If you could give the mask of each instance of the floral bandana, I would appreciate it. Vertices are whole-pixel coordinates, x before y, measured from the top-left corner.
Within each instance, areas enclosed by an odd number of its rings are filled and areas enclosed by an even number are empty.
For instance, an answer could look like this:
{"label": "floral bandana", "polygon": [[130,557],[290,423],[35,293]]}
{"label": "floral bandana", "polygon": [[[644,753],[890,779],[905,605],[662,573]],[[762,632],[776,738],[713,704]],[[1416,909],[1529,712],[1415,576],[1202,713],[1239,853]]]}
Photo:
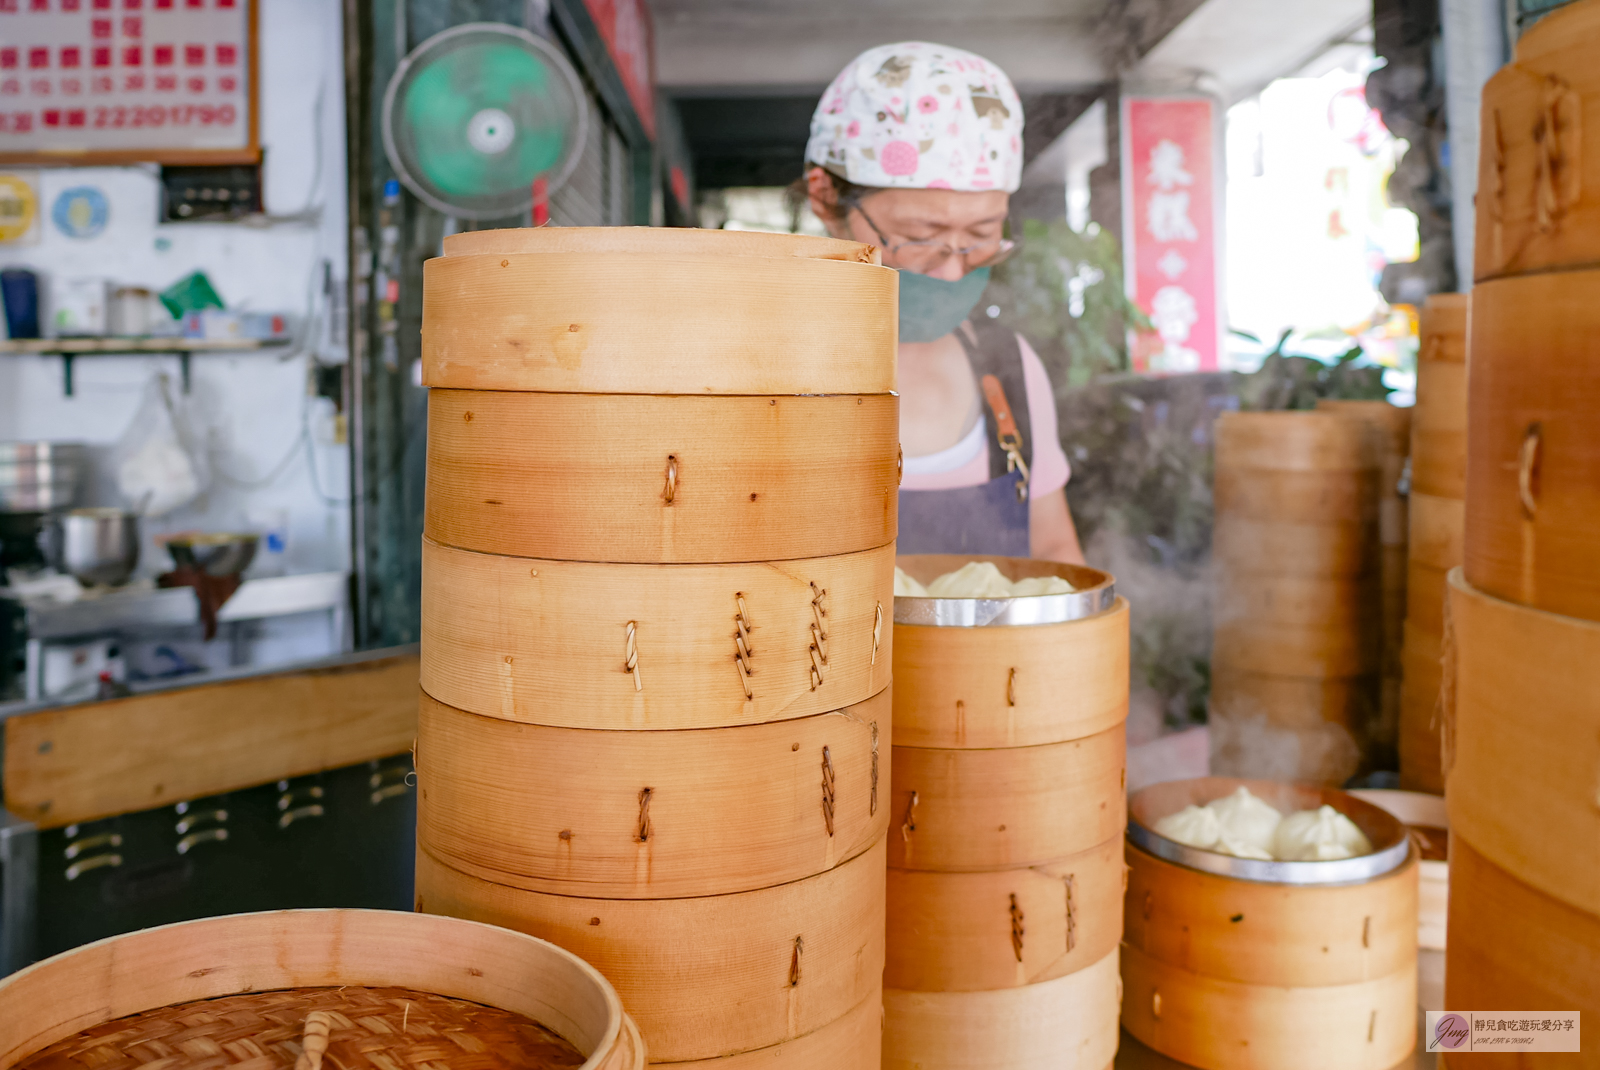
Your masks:
{"label": "floral bandana", "polygon": [[965,50],[924,42],[905,42],[870,48],[847,66],[827,89],[813,116],[806,159],[855,184],[874,187],[1014,192],[1021,183],[1023,108],[1009,79],[997,66]]}

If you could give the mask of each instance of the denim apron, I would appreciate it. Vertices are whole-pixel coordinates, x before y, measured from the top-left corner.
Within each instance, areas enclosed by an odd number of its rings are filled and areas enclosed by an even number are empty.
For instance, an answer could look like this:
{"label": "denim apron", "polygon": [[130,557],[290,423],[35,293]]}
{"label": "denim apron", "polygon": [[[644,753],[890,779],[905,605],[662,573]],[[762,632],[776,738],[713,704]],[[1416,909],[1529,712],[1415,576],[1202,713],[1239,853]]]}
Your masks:
{"label": "denim apron", "polygon": [[1016,334],[983,317],[971,323],[977,344],[959,327],[956,332],[983,390],[990,477],[985,483],[971,487],[936,490],[899,490],[898,554],[940,553],[1030,557],[1029,520],[1026,473],[1032,467],[1031,426],[1020,346]]}

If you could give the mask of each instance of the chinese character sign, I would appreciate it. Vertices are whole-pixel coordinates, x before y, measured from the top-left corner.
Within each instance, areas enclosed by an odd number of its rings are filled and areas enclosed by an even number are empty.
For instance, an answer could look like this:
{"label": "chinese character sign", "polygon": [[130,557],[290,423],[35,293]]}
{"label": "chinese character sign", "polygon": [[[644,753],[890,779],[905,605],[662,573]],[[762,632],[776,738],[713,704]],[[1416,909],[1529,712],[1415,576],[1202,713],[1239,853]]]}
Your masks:
{"label": "chinese character sign", "polygon": [[75,154],[116,153],[160,160],[176,153],[253,153],[250,32],[253,0],[0,0],[0,158],[16,159],[25,154]]}
{"label": "chinese character sign", "polygon": [[644,0],[586,0],[586,5],[608,47],[630,100],[647,135],[655,138],[653,46],[652,24]]}
{"label": "chinese character sign", "polygon": [[1165,374],[1217,369],[1221,344],[1218,299],[1218,224],[1216,201],[1214,103],[1208,98],[1123,97],[1122,105],[1122,175],[1126,277],[1130,296],[1150,318],[1154,330],[1138,336],[1132,347],[1136,371]]}

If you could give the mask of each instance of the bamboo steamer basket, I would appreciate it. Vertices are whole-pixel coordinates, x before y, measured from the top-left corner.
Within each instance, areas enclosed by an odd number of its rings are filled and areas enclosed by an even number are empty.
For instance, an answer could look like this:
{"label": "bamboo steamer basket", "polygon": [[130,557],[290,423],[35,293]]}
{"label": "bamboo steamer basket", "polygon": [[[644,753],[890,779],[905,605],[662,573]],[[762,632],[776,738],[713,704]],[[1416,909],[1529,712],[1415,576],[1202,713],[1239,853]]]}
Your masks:
{"label": "bamboo steamer basket", "polygon": [[675,1070],[832,1070],[878,1070],[881,1050],[883,1006],[881,992],[875,990],[866,1000],[840,1018],[793,1040],[781,1044],[728,1056],[655,1065],[670,1066]]}
{"label": "bamboo steamer basket", "polygon": [[827,239],[648,228],[619,233],[605,229],[539,228],[445,243],[444,256],[425,262],[422,337],[423,382],[431,387],[483,390],[634,394],[881,394],[894,390],[898,277],[877,263],[875,249]]}
{"label": "bamboo steamer basket", "polygon": [[1463,836],[1452,835],[1448,952],[1445,961],[1446,1005],[1505,1011],[1580,1010],[1580,1054],[1542,1054],[1535,1060],[1527,1055],[1478,1051],[1451,1059],[1453,1065],[1501,1070],[1521,1070],[1526,1066],[1588,1068],[1600,1067],[1600,927],[1600,918],[1547,896],[1493,863]]}
{"label": "bamboo steamer basket", "polygon": [[[422,687],[439,701],[474,713],[558,727],[651,730],[722,727],[805,717],[855,704],[883,691],[891,675],[893,545],[854,554],[782,562],[700,565],[631,565],[516,558],[458,550],[423,539]],[[819,621],[824,642],[814,650]]]}
{"label": "bamboo steamer basket", "polygon": [[1401,708],[1401,729],[1399,741],[1400,784],[1403,789],[1441,795],[1445,787],[1441,759],[1441,743],[1437,710],[1440,673],[1436,664],[1419,671],[1409,667],[1402,687]]}
{"label": "bamboo steamer basket", "polygon": [[1600,757],[1600,624],[1554,615],[1503,601],[1471,587],[1457,570],[1451,574],[1450,612],[1454,638],[1454,700],[1445,706],[1446,788],[1451,828],[1496,865],[1544,893],[1592,915],[1600,915],[1600,818],[1595,779]]}
{"label": "bamboo steamer basket", "polygon": [[617,898],[662,898],[711,895],[763,888],[812,876],[859,855],[883,839],[889,817],[890,699],[888,691],[846,710],[760,725],[670,732],[600,732],[525,724],[462,712],[422,694],[417,749],[419,842],[439,861],[484,881],[557,894]]}
{"label": "bamboo steamer basket", "polygon": [[[0,1068],[10,1068],[50,1045],[91,1027],[150,1010],[242,993],[345,986],[404,988],[465,1000],[522,1014],[561,1035],[588,1056],[583,1070],[641,1070],[646,1053],[614,989],[599,972],[572,954],[542,940],[467,921],[394,912],[362,910],[295,910],[224,916],[157,927],[102,940],[56,956],[0,980]],[[439,1054],[437,1066],[454,1066],[451,1054]]]}
{"label": "bamboo steamer basket", "polygon": [[1444,631],[1444,606],[1446,597],[1448,569],[1414,561],[1408,571],[1407,598],[1407,627],[1427,633],[1436,645]]}
{"label": "bamboo steamer basket", "polygon": [[1464,498],[1466,477],[1467,379],[1466,351],[1469,300],[1466,294],[1436,294],[1429,297],[1420,315],[1420,342],[1417,370],[1416,401],[1412,414],[1411,473],[1412,513],[1415,520],[1417,494],[1459,499]]}
{"label": "bamboo steamer basket", "polygon": [[1216,419],[1216,465],[1218,472],[1248,470],[1308,472],[1348,472],[1369,471],[1378,467],[1375,443],[1359,423],[1342,419],[1328,412],[1224,412]]}
{"label": "bamboo steamer basket", "polygon": [[959,874],[888,869],[885,986],[892,989],[927,991],[979,991],[1032,985],[1080,970],[1114,952],[1121,936],[1123,869],[1120,836],[1070,858],[1024,869]]}
{"label": "bamboo steamer basket", "polygon": [[418,910],[480,920],[551,940],[596,966],[617,988],[657,1062],[682,1062],[737,1054],[796,1040],[840,1018],[880,989],[883,961],[885,855],[881,843],[852,860],[811,878],[754,891],[706,897],[666,899],[609,899],[554,895],[490,883],[452,870],[423,849],[418,850],[416,883]]}
{"label": "bamboo steamer basket", "polygon": [[1214,523],[1213,558],[1226,577],[1237,579],[1256,576],[1339,577],[1359,581],[1376,571],[1378,546],[1375,521],[1352,521],[1306,524],[1246,520],[1219,512]]}
{"label": "bamboo steamer basket", "polygon": [[[1464,364],[1466,360],[1466,340],[1470,302],[1469,295],[1464,293],[1437,293],[1428,296],[1419,312],[1419,362]],[[1413,412],[1414,421],[1422,415],[1423,410],[1419,408]]]}
{"label": "bamboo steamer basket", "polygon": [[1299,1070],[1389,1070],[1408,1057],[1416,1046],[1416,963],[1399,973],[1349,984],[1308,987],[1281,987],[1226,981],[1190,972],[1125,946],[1122,951],[1122,1025],[1143,1044],[1182,1063],[1207,1070],[1280,1070],[1291,1065]]}
{"label": "bamboo steamer basket", "polygon": [[1292,677],[1336,677],[1359,676],[1377,672],[1380,666],[1381,600],[1373,585],[1319,577],[1295,576],[1252,576],[1217,588],[1213,613],[1213,667]]}
{"label": "bamboo steamer basket", "polygon": [[1256,468],[1219,468],[1214,476],[1213,499],[1218,512],[1249,520],[1303,524],[1335,523],[1355,518],[1369,521],[1378,515],[1376,494],[1379,483],[1375,472],[1370,469],[1303,470]]}
{"label": "bamboo steamer basket", "polygon": [[1576,4],[1542,19],[1516,42],[1514,59],[1485,84],[1482,96],[1482,136],[1476,204],[1475,279],[1479,282],[1504,276],[1591,264],[1600,259],[1600,155],[1593,147],[1600,138],[1600,75],[1592,61],[1600,41],[1600,16],[1590,4]]}
{"label": "bamboo steamer basket", "polygon": [[1013,869],[1065,859],[1114,837],[1125,823],[1126,735],[1121,725],[1095,735],[1058,744],[987,750],[958,750],[894,747],[890,802],[889,864],[895,868],[947,872]]}
{"label": "bamboo steamer basket", "polygon": [[1464,500],[1417,493],[1413,493],[1410,498],[1411,524],[1410,555],[1412,561],[1445,572],[1462,562],[1465,516]]}
{"label": "bamboo steamer basket", "polygon": [[447,546],[525,557],[648,563],[784,560],[854,552],[888,545],[896,535],[898,471],[898,397],[893,394],[816,396],[806,396],[722,397],[576,394],[434,389],[429,398],[425,535]]}
{"label": "bamboo steamer basket", "polygon": [[[1053,623],[967,627],[909,623],[899,618],[894,627],[894,712],[897,744],[950,750],[1025,747],[1065,742],[1101,733],[1123,723],[1127,717],[1129,613],[1126,601],[1119,598],[1087,617]],[[897,559],[898,566],[924,584],[973,560],[993,562],[1009,579],[1060,574],[1086,595],[1113,595],[1112,578],[1099,570],[1027,559],[960,555],[908,555]],[[900,599],[898,603],[934,601]]]}
{"label": "bamboo steamer basket", "polygon": [[1118,953],[1114,950],[1092,965],[1046,982],[992,991],[929,992],[885,989],[882,1070],[1109,1070],[1118,1046],[1117,1008],[1121,984],[1118,978]]}
{"label": "bamboo steamer basket", "polygon": [[[1380,808],[1339,791],[1288,783],[1212,778],[1155,784],[1130,798],[1128,891],[1124,911],[1122,1022],[1134,1038],[1175,1060],[1213,1070],[1298,1066],[1388,1069],[1410,1052],[1415,1039],[1417,906],[1417,854],[1400,822]],[[1239,859],[1178,844],[1152,832],[1159,817],[1230,794],[1242,785],[1283,812],[1331,804],[1355,821],[1375,846],[1371,855],[1331,862],[1276,862]]]}
{"label": "bamboo steamer basket", "polygon": [[[1349,794],[1386,810],[1404,823],[1421,853],[1425,847],[1433,850],[1448,849],[1448,815],[1443,795],[1405,790],[1379,789],[1355,789]],[[1418,915],[1418,948],[1426,950],[1444,951],[1446,947],[1449,877],[1449,861],[1424,857],[1418,859],[1417,911]]]}
{"label": "bamboo steamer basket", "polygon": [[1353,733],[1370,719],[1374,711],[1377,680],[1376,676],[1329,677],[1283,676],[1245,670],[1222,664],[1213,667],[1211,704],[1215,713],[1244,719],[1258,718],[1269,724],[1286,727],[1314,728],[1325,723],[1335,724]]}
{"label": "bamboo steamer basket", "polygon": [[1399,491],[1406,460],[1410,453],[1411,409],[1398,407],[1384,400],[1347,400],[1321,399],[1316,410],[1358,422],[1367,428],[1378,460],[1378,495],[1381,541],[1384,546],[1405,545],[1405,530],[1404,501]]}
{"label": "bamboo steamer basket", "polygon": [[1573,617],[1600,620],[1600,450],[1595,414],[1600,412],[1600,360],[1593,355],[1594,338],[1600,331],[1600,271],[1575,271],[1483,283],[1475,290],[1472,324],[1473,369],[1469,405],[1472,434],[1469,441],[1464,560],[1468,582],[1491,595]]}

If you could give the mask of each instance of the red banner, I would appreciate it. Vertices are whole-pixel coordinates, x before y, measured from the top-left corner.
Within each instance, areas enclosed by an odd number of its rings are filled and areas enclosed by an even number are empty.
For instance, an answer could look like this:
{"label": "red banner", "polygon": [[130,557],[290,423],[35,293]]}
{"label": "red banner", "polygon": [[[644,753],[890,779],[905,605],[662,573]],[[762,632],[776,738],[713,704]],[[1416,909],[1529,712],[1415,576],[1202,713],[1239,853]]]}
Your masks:
{"label": "red banner", "polygon": [[1121,104],[1122,177],[1126,283],[1129,295],[1150,318],[1154,328],[1133,338],[1132,354],[1135,371],[1152,374],[1169,374],[1218,369],[1222,346],[1219,289],[1219,224],[1214,101],[1203,97],[1124,97]]}
{"label": "red banner", "polygon": [[639,119],[649,137],[655,138],[653,30],[645,0],[585,0],[585,4],[605,41]]}

